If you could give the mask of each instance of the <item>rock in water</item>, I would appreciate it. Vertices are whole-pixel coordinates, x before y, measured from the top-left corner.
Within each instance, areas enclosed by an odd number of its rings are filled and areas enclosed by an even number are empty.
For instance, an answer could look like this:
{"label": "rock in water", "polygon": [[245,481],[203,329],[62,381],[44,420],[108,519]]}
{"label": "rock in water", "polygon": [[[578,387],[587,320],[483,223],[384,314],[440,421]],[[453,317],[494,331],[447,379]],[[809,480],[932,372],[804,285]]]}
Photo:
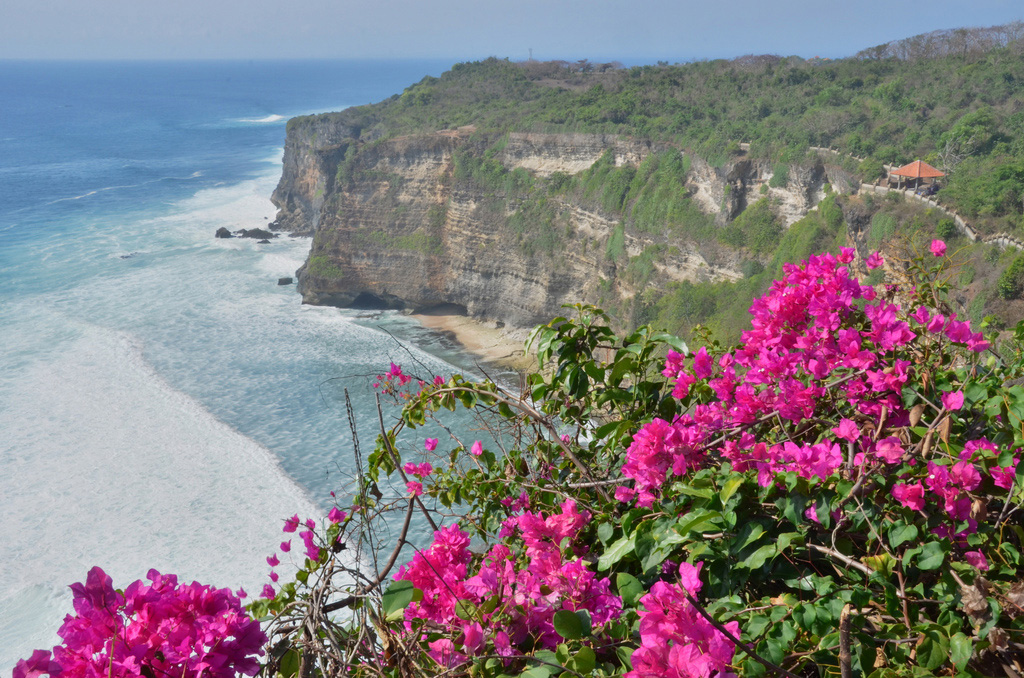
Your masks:
{"label": "rock in water", "polygon": [[264,240],[277,237],[277,235],[267,230],[258,228],[256,229],[243,229],[240,233],[240,237],[250,238]]}
{"label": "rock in water", "polygon": [[221,227],[216,230],[215,237],[218,238],[234,238],[233,234],[225,227]]}
{"label": "rock in water", "polygon": [[278,285],[290,285],[294,282],[292,277],[282,277],[278,279]]}

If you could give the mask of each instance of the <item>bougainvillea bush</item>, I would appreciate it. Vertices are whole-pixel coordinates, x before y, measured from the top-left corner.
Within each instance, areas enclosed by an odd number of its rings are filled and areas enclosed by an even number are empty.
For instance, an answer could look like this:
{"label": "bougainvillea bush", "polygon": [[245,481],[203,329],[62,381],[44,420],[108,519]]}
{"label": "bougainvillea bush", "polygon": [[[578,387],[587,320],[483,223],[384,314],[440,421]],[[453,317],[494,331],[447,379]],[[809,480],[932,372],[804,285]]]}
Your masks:
{"label": "bougainvillea bush", "polygon": [[12,678],[33,678],[42,674],[81,678],[144,676],[148,678],[171,676],[178,678],[231,678],[240,674],[252,676],[258,673],[262,665],[258,659],[268,638],[258,622],[250,617],[237,596],[228,589],[216,589],[196,583],[178,585],[176,577],[151,570],[148,575],[149,583],[135,581],[123,591],[115,590],[111,578],[97,566],[89,571],[85,582],[71,585],[75,615],[68,615],[58,633],[64,642],[50,651],[36,650],[29,659],[18,662]]}
{"label": "bougainvillea bush", "polygon": [[[267,674],[409,676],[604,676],[649,677],[1020,675],[1024,661],[1024,596],[1021,458],[1024,445],[1023,326],[999,348],[959,316],[946,299],[951,257],[937,240],[921,255],[887,263],[877,252],[860,262],[852,249],[787,266],[781,279],[751,307],[751,327],[734,348],[708,341],[696,351],[648,326],[617,338],[599,309],[577,305],[575,318],[557,318],[531,336],[543,366],[515,393],[492,382],[412,377],[396,364],[375,383],[382,400],[401,408],[397,424],[382,428],[374,450],[363,459],[353,422],[354,455],[362,472],[346,500],[320,529],[308,520],[302,533],[305,557],[293,582],[279,582],[276,572],[251,611],[269,623]],[[466,440],[446,422],[457,407],[477,412],[493,443]],[[893,283],[875,288],[858,282],[853,267],[884,268]],[[417,549],[409,529],[414,513],[430,524],[434,539]],[[301,527],[295,515],[284,531]]]}

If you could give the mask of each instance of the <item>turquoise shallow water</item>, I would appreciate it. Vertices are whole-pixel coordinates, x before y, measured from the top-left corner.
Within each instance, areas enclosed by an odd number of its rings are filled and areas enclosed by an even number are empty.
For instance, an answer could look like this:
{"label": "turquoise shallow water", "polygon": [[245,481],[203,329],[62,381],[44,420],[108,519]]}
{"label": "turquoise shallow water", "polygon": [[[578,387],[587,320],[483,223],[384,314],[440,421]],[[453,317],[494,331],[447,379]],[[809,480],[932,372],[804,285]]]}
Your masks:
{"label": "turquoise shallow water", "polygon": [[[364,450],[377,432],[369,377],[386,369],[388,361],[408,362],[410,349],[429,371],[448,374],[466,359],[404,318],[302,306],[293,286],[277,286],[278,277],[293,275],[308,250],[308,240],[280,238],[269,245],[211,237],[221,225],[233,230],[265,225],[275,214],[269,198],[278,178],[287,117],[382,99],[447,66],[439,63],[17,63],[0,63],[0,326],[0,651],[0,672],[36,648],[50,646],[71,598],[65,587],[99,564],[122,586],[154,567],[190,579],[258,591],[266,576],[264,557],[276,548],[282,518],[295,513],[315,515],[331,502],[330,491],[344,497],[353,469],[342,389],[352,392]],[[401,347],[395,337],[416,343],[421,348]]]}

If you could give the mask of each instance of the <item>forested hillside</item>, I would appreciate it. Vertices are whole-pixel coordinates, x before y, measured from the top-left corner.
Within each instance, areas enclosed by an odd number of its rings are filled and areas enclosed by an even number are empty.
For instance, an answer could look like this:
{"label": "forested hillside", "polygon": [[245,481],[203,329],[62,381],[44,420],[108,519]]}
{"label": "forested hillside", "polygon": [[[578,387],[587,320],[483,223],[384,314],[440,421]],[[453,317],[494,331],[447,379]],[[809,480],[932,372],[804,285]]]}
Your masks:
{"label": "forested hillside", "polygon": [[[817,146],[839,151],[826,161],[866,183],[883,182],[886,166],[922,159],[948,173],[935,200],[964,217],[980,236],[1003,233],[1024,239],[1024,26],[938,32],[868,49],[848,59],[832,60],[765,55],[683,64],[623,68],[615,64],[488,61],[458,64],[439,78],[428,77],[387,101],[325,116],[348,131],[345,143],[336,144],[337,169],[330,189],[343,190],[359,177],[360,160],[372,147],[398,138],[452,129],[470,140],[454,152],[453,180],[470,183],[504,220],[525,257],[555,259],[565,238],[579,237],[565,206],[593,210],[617,225],[592,243],[616,275],[604,276],[594,301],[609,307],[624,325],[653,320],[687,334],[695,323],[708,323],[724,337],[734,337],[750,299],[778,274],[782,263],[849,242],[865,246],[910,246],[913,233],[958,238],[945,213],[904,204],[897,196],[855,196],[826,182],[827,197],[806,218],[792,225],[780,214],[778,197],[767,189],[786,186],[791,174],[823,162]],[[501,160],[510,133],[607,135],[648,145],[640,162],[622,162],[611,153],[582,172],[529,172]],[[1006,324],[1022,315],[1017,303],[1024,282],[1024,259],[1015,264],[1019,252],[961,240],[960,260],[963,309],[977,320],[988,314]],[[764,201],[730,200],[728,185],[719,205],[699,204],[692,182],[692,158],[728,174],[740,159],[761,163]],[[702,281],[658,282],[671,249],[687,242],[711,265],[727,264],[744,278],[741,282]],[[292,132],[311,122],[300,117],[289,124]]]}

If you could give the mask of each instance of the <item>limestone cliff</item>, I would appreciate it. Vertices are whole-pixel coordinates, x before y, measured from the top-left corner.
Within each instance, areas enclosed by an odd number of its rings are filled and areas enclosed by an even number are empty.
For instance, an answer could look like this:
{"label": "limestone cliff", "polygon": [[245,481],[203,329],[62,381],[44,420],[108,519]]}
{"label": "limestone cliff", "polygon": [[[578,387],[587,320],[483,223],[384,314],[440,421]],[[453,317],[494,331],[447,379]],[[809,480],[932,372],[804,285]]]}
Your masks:
{"label": "limestone cliff", "polygon": [[[616,168],[637,168],[653,153],[677,154],[681,151],[611,135],[511,133],[500,137],[482,135],[469,128],[367,141],[343,116],[331,115],[296,119],[289,124],[282,179],[272,198],[280,210],[274,227],[314,236],[309,258],[298,274],[299,288],[306,303],[419,309],[454,304],[473,316],[526,328],[560,313],[560,305],[582,301],[604,305],[626,301],[650,287],[651,281],[713,281],[739,278],[747,253],[718,243],[682,238],[675,231],[626,228],[622,211],[608,210],[582,190],[567,193],[554,190],[559,181],[591,170],[600,161]],[[772,166],[740,157],[720,168],[693,157],[682,190],[722,224],[767,194],[781,223],[790,224],[816,205],[836,170],[815,162],[790,169],[786,182],[772,182]]]}

